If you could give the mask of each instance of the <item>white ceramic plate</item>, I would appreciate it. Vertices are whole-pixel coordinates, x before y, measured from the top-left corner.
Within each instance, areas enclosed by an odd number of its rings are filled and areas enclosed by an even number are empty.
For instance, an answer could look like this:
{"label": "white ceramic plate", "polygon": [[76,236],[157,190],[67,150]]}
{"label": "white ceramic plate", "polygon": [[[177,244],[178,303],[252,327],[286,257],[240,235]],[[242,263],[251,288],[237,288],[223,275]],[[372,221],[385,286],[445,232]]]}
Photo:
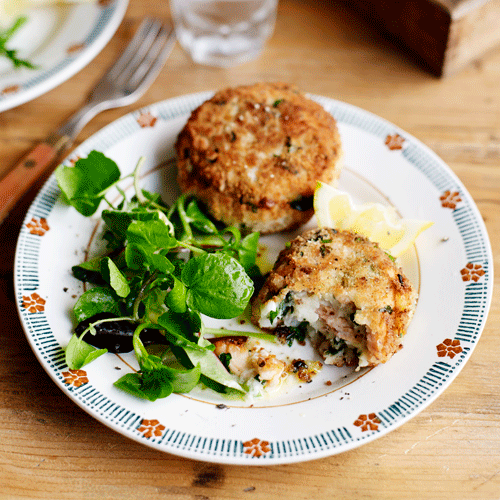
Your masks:
{"label": "white ceramic plate", "polygon": [[[113,429],[141,443],[163,451],[200,460],[225,463],[262,465],[303,461],[335,454],[374,440],[409,420],[436,398],[449,385],[471,355],[484,326],[492,296],[493,276],[491,248],[483,222],[471,197],[450,169],[424,145],[392,124],[355,107],[325,98],[313,97],[337,118],[345,152],[345,168],[341,175],[339,187],[352,193],[357,202],[374,201],[393,204],[404,217],[434,220],[435,224],[417,238],[417,244],[401,258],[401,265],[421,294],[416,312],[404,341],[404,348],[383,366],[359,372],[327,366],[312,383],[289,387],[274,399],[253,400],[253,407],[224,399],[209,390],[196,390],[188,395],[175,395],[152,403],[134,398],[113,387],[113,382],[136,364],[132,354],[119,357],[109,353],[76,372],[65,366],[63,348],[68,343],[74,325],[70,311],[82,288],[69,269],[97,249],[100,229],[96,219],[87,219],[63,203],[54,177],[50,178],[30,208],[19,236],[15,270],[16,297],[21,320],[30,344],[43,367],[66,394],[92,416]],[[132,170],[139,156],[146,156],[144,187],[159,190],[167,201],[176,196],[173,145],[191,110],[210,96],[205,92],[169,100],[130,114],[109,125],[81,145],[65,163],[96,149],[114,159],[125,173]],[[265,237],[270,261],[289,235]],[[243,329],[252,327],[237,320],[232,325]],[[229,408],[217,407],[224,402]]]}
{"label": "white ceramic plate", "polygon": [[0,58],[0,112],[14,107],[29,101],[49,91],[70,78],[88,64],[100,52],[115,33],[126,11],[128,0],[111,0],[107,2],[95,2],[70,6],[56,6],[31,9],[27,14],[28,20],[9,43],[8,47],[19,50],[19,57],[30,60],[38,69],[15,69],[7,58]]}

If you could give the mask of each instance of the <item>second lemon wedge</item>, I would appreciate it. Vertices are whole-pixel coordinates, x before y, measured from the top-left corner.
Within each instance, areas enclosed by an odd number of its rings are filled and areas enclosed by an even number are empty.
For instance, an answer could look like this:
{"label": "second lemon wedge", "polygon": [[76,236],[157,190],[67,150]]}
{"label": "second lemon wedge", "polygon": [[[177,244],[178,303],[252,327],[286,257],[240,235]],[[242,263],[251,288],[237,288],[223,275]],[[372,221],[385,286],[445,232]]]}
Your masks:
{"label": "second lemon wedge", "polygon": [[406,251],[420,233],[431,226],[434,222],[400,218],[393,206],[387,206],[377,203],[367,203],[359,205],[354,204],[349,194],[319,181],[314,196],[314,209],[319,227],[330,227],[342,230],[348,230],[359,234],[368,238],[390,253],[393,257],[397,257]]}

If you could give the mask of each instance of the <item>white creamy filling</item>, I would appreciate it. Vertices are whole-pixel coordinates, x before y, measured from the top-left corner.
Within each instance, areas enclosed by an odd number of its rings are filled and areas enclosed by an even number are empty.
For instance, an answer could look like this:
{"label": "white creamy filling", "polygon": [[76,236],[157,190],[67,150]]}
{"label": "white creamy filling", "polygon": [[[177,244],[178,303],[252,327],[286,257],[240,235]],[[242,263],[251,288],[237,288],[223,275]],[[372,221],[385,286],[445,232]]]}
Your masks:
{"label": "white creamy filling", "polygon": [[[305,321],[308,325],[307,332],[313,344],[324,358],[326,364],[335,364],[343,359],[344,354],[344,346],[352,348],[356,352],[360,353],[358,366],[362,367],[368,365],[366,353],[362,352],[362,344],[342,339],[332,334],[332,329],[325,329],[325,322],[319,315],[317,311],[322,307],[335,311],[341,319],[345,318],[351,324],[352,305],[342,305],[331,293],[322,297],[311,295],[305,292],[294,292],[286,297],[282,303],[278,302],[274,298],[265,303],[261,309],[260,326],[264,328],[275,328],[279,325],[290,327],[296,327]],[[351,325],[355,328],[362,328],[363,316],[360,311],[356,311],[354,318],[358,326]]]}

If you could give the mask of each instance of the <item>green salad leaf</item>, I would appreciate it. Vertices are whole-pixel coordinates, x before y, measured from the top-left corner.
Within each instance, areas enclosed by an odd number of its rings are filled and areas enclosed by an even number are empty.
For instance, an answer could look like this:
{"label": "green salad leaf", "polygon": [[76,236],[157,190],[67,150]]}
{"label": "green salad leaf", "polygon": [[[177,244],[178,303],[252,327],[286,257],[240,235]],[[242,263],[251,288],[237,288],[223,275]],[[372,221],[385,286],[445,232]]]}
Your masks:
{"label": "green salad leaf", "polygon": [[97,349],[84,341],[75,334],[73,334],[65,350],[65,357],[66,363],[70,369],[79,369],[93,361],[102,355],[108,352],[107,349]]}
{"label": "green salad leaf", "polygon": [[[56,171],[56,177],[65,200],[83,215],[89,216],[95,213],[103,199],[110,206],[101,212],[105,224],[103,237],[108,243],[108,251],[72,268],[75,278],[96,285],[83,293],[75,303],[74,314],[78,323],[85,322],[83,333],[72,337],[66,351],[67,366],[82,367],[105,352],[90,345],[92,335],[84,337],[88,332],[97,336],[100,323],[128,321],[127,333],[133,332],[133,348],[141,370],[127,374],[116,382],[115,386],[135,396],[152,401],[169,396],[173,392],[188,392],[199,383],[225,394],[244,394],[244,389],[233,374],[229,373],[227,355],[222,361],[214,353],[214,346],[203,335],[248,335],[248,333],[206,328],[201,315],[221,319],[231,319],[243,313],[254,291],[253,279],[261,274],[255,264],[260,234],[253,233],[243,236],[237,227],[221,227],[206,214],[202,206],[192,197],[182,195],[169,207],[158,195],[139,188],[140,170],[144,160],[139,160],[133,174],[135,194],[129,199],[120,187],[121,175],[116,163],[95,150],[86,158],[78,160],[73,167],[60,166]],[[159,342],[165,354],[160,357],[147,350],[139,336],[145,328],[156,333],[155,342]],[[121,197],[114,206],[105,197],[111,188],[116,188]],[[273,338],[260,332],[261,338]]]}
{"label": "green salad leaf", "polygon": [[120,179],[120,170],[114,161],[108,158],[102,153],[95,151],[91,151],[87,158],[78,160],[73,167],[69,167],[61,165],[56,169],[55,174],[57,180],[60,188],[67,202],[76,208],[82,215],[89,216],[95,213],[100,203],[104,198],[107,190]]}
{"label": "green salad leaf", "polygon": [[169,367],[164,365],[161,358],[157,356],[149,354],[145,348],[139,337],[141,331],[146,327],[153,325],[143,324],[138,327],[134,333],[133,341],[135,353],[139,362],[140,368],[139,373],[127,374],[114,383],[115,386],[135,396],[153,401],[169,396],[173,392],[190,392],[198,383],[200,378],[201,372],[200,366],[195,366],[190,369],[181,369]]}
{"label": "green salad leaf", "polygon": [[242,265],[233,258],[227,255],[219,253],[217,254],[206,254],[195,257],[188,261],[182,272],[182,280],[187,287],[187,303],[189,307],[209,316],[215,318],[223,319],[236,317],[244,311],[253,293],[253,284]]}
{"label": "green salad leaf", "polygon": [[97,314],[105,312],[115,314],[119,316],[121,311],[119,305],[116,293],[108,287],[95,287],[88,290],[79,297],[73,308],[73,311],[78,322],[81,322],[88,319]]}

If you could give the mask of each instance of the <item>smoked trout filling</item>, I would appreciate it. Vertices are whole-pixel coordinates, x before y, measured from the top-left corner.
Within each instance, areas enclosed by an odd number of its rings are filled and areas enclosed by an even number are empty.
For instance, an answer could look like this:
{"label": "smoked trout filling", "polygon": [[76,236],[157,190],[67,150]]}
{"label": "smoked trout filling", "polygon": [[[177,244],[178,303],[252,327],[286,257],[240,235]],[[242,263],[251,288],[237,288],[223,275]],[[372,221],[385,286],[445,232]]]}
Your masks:
{"label": "smoked trout filling", "polygon": [[262,328],[274,330],[278,337],[283,342],[297,340],[301,343],[306,335],[326,364],[338,366],[366,366],[368,363],[364,354],[367,348],[366,338],[367,332],[367,327],[356,322],[357,310],[353,302],[342,304],[331,294],[321,296],[309,294],[305,291],[297,292],[289,291],[281,302],[269,300],[262,309],[259,323]]}

